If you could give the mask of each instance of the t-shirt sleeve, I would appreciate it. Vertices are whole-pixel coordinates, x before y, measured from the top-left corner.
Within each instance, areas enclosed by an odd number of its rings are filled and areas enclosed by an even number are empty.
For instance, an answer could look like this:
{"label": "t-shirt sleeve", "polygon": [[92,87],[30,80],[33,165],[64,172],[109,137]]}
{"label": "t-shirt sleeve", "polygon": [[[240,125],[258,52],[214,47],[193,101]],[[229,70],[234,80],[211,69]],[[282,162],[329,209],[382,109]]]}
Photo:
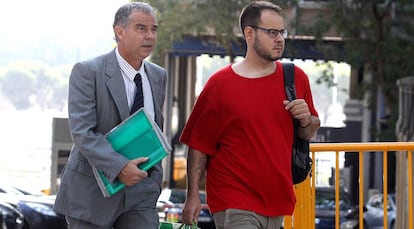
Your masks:
{"label": "t-shirt sleeve", "polygon": [[180,140],[183,143],[187,145],[191,148],[198,150],[203,153],[210,155],[214,154],[217,148],[218,142],[218,137],[220,133],[219,118],[219,112],[217,100],[217,90],[213,85],[212,80],[209,80],[200,94],[193,108],[189,118],[183,130]]}

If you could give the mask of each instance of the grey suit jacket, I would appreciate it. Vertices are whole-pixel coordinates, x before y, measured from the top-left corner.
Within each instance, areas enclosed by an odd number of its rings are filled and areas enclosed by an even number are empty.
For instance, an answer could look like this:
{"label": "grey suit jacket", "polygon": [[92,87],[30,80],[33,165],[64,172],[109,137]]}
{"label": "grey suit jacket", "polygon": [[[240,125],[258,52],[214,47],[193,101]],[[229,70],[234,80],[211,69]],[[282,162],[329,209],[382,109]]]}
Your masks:
{"label": "grey suit jacket", "polygon": [[[162,175],[161,162],[154,166],[149,172],[149,177],[134,186],[125,188],[120,192],[108,198],[104,198],[93,175],[91,168],[91,163],[105,173],[111,181],[115,180],[118,174],[127,163],[128,159],[115,152],[103,135],[109,131],[129,116],[129,109],[126,96],[124,83],[114,50],[109,53],[84,62],[78,63],[72,69],[69,82],[69,124],[74,144],[70,154],[69,159],[61,178],[61,183],[58,190],[54,210],[59,213],[99,225],[103,225],[112,221],[123,209],[127,209],[138,204],[139,208],[154,208],[161,189]],[[164,69],[154,64],[145,61],[143,62],[151,87],[154,101],[155,121],[162,129],[163,121],[162,109],[164,101],[167,77]]]}

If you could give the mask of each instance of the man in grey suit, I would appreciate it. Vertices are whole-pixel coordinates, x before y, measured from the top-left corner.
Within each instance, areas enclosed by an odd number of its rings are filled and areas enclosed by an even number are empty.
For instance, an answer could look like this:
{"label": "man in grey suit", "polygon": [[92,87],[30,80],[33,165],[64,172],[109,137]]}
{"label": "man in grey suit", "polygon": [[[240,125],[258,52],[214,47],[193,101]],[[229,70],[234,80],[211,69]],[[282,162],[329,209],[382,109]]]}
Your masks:
{"label": "man in grey suit", "polygon": [[[143,59],[150,55],[156,42],[158,26],[155,9],[146,3],[138,2],[133,2],[120,7],[115,16],[113,27],[117,46],[114,50],[106,54],[84,62],[78,63],[74,66],[70,75],[68,104],[69,116],[69,124],[74,144],[67,164],[61,178],[61,183],[57,194],[54,210],[65,215],[70,229],[87,229],[98,228],[103,229],[158,228],[159,220],[155,206],[160,193],[162,180],[162,168],[160,162],[147,172],[140,170],[137,165],[146,161],[147,157],[130,160],[115,152],[104,136],[109,131],[128,117],[133,104],[137,86],[134,81],[134,77],[139,73],[141,77],[142,89],[143,104],[145,109],[162,129],[163,117],[162,111],[165,95],[167,76],[164,69]],[[127,186],[123,190],[108,198],[104,197],[92,172],[91,165],[102,171],[112,181],[118,179]]]}

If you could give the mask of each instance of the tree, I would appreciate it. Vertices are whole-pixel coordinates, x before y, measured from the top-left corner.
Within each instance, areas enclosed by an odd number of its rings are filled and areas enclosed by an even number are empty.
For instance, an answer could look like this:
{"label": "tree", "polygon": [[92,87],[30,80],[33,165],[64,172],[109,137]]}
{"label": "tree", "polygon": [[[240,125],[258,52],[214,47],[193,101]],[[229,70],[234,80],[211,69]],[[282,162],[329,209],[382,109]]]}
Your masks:
{"label": "tree", "polygon": [[[173,41],[178,41],[187,35],[197,36],[208,35],[215,39],[218,44],[226,48],[231,62],[234,61],[235,55],[232,51],[231,47],[233,43],[240,45],[245,45],[239,43],[241,32],[238,26],[238,20],[239,14],[242,8],[251,1],[249,0],[160,0],[148,0],[148,2],[158,10],[158,22],[160,26],[158,34],[158,42],[157,47],[152,56],[152,60],[157,63],[162,64],[164,59],[163,58],[166,53],[171,48]],[[290,2],[296,1],[285,1],[284,6]]]}
{"label": "tree", "polygon": [[19,110],[26,109],[30,107],[30,102],[29,98],[34,92],[35,78],[34,74],[30,72],[25,69],[12,69],[4,73],[4,75],[0,76],[0,82],[2,94]]}
{"label": "tree", "polygon": [[[385,107],[385,112],[379,120],[375,120],[380,124],[373,127],[373,132],[376,133],[375,140],[391,141],[396,139],[395,134],[395,124],[398,114],[398,89],[395,81],[403,77],[410,75],[414,69],[414,62],[410,61],[414,58],[414,30],[412,21],[414,13],[414,5],[412,1],[404,0],[390,0],[386,1],[382,0],[352,0],[354,1],[343,0],[326,2],[324,6],[329,9],[332,14],[319,16],[320,20],[312,26],[305,28],[298,25],[297,30],[306,34],[312,34],[317,38],[322,38],[323,34],[333,29],[344,39],[345,61],[350,64],[355,68],[365,68],[372,73],[372,79],[367,81],[361,80],[359,93],[351,96],[362,99],[363,93],[369,91],[372,97],[368,100],[372,102],[371,107],[373,111],[383,106]],[[384,104],[377,104],[377,95],[384,95]]]}
{"label": "tree", "polygon": [[57,109],[61,110],[65,107],[67,95],[67,86],[68,82],[60,72],[64,70],[58,71],[54,70],[44,63],[37,61],[17,61],[3,68],[0,72],[0,93],[11,102],[17,110],[22,110],[27,109],[35,105],[43,110],[48,109]]}

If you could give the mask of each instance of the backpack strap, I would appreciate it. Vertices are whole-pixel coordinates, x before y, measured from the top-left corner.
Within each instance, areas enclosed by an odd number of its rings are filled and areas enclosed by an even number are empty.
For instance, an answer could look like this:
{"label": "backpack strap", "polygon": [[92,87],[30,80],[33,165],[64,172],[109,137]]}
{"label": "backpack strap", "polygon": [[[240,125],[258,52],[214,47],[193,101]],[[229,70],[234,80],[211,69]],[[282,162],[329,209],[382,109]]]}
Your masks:
{"label": "backpack strap", "polygon": [[[290,101],[292,101],[296,99],[296,92],[294,82],[294,64],[292,63],[282,63],[284,75],[284,79],[285,91],[287,98]],[[295,119],[293,120],[294,126],[294,136],[296,136],[299,125],[299,121]]]}
{"label": "backpack strap", "polygon": [[[298,184],[302,182],[309,176],[311,176],[312,160],[309,156],[309,141],[301,139],[297,134],[300,125],[299,120],[293,118],[294,130],[293,142],[292,151],[292,178],[294,184]],[[294,82],[294,63],[282,63],[283,67],[284,77],[285,92],[287,97],[289,101],[296,99],[296,92]]]}
{"label": "backpack strap", "polygon": [[291,101],[296,99],[296,94],[294,82],[294,64],[292,63],[282,63],[284,75],[284,82],[286,95],[289,101]]}

